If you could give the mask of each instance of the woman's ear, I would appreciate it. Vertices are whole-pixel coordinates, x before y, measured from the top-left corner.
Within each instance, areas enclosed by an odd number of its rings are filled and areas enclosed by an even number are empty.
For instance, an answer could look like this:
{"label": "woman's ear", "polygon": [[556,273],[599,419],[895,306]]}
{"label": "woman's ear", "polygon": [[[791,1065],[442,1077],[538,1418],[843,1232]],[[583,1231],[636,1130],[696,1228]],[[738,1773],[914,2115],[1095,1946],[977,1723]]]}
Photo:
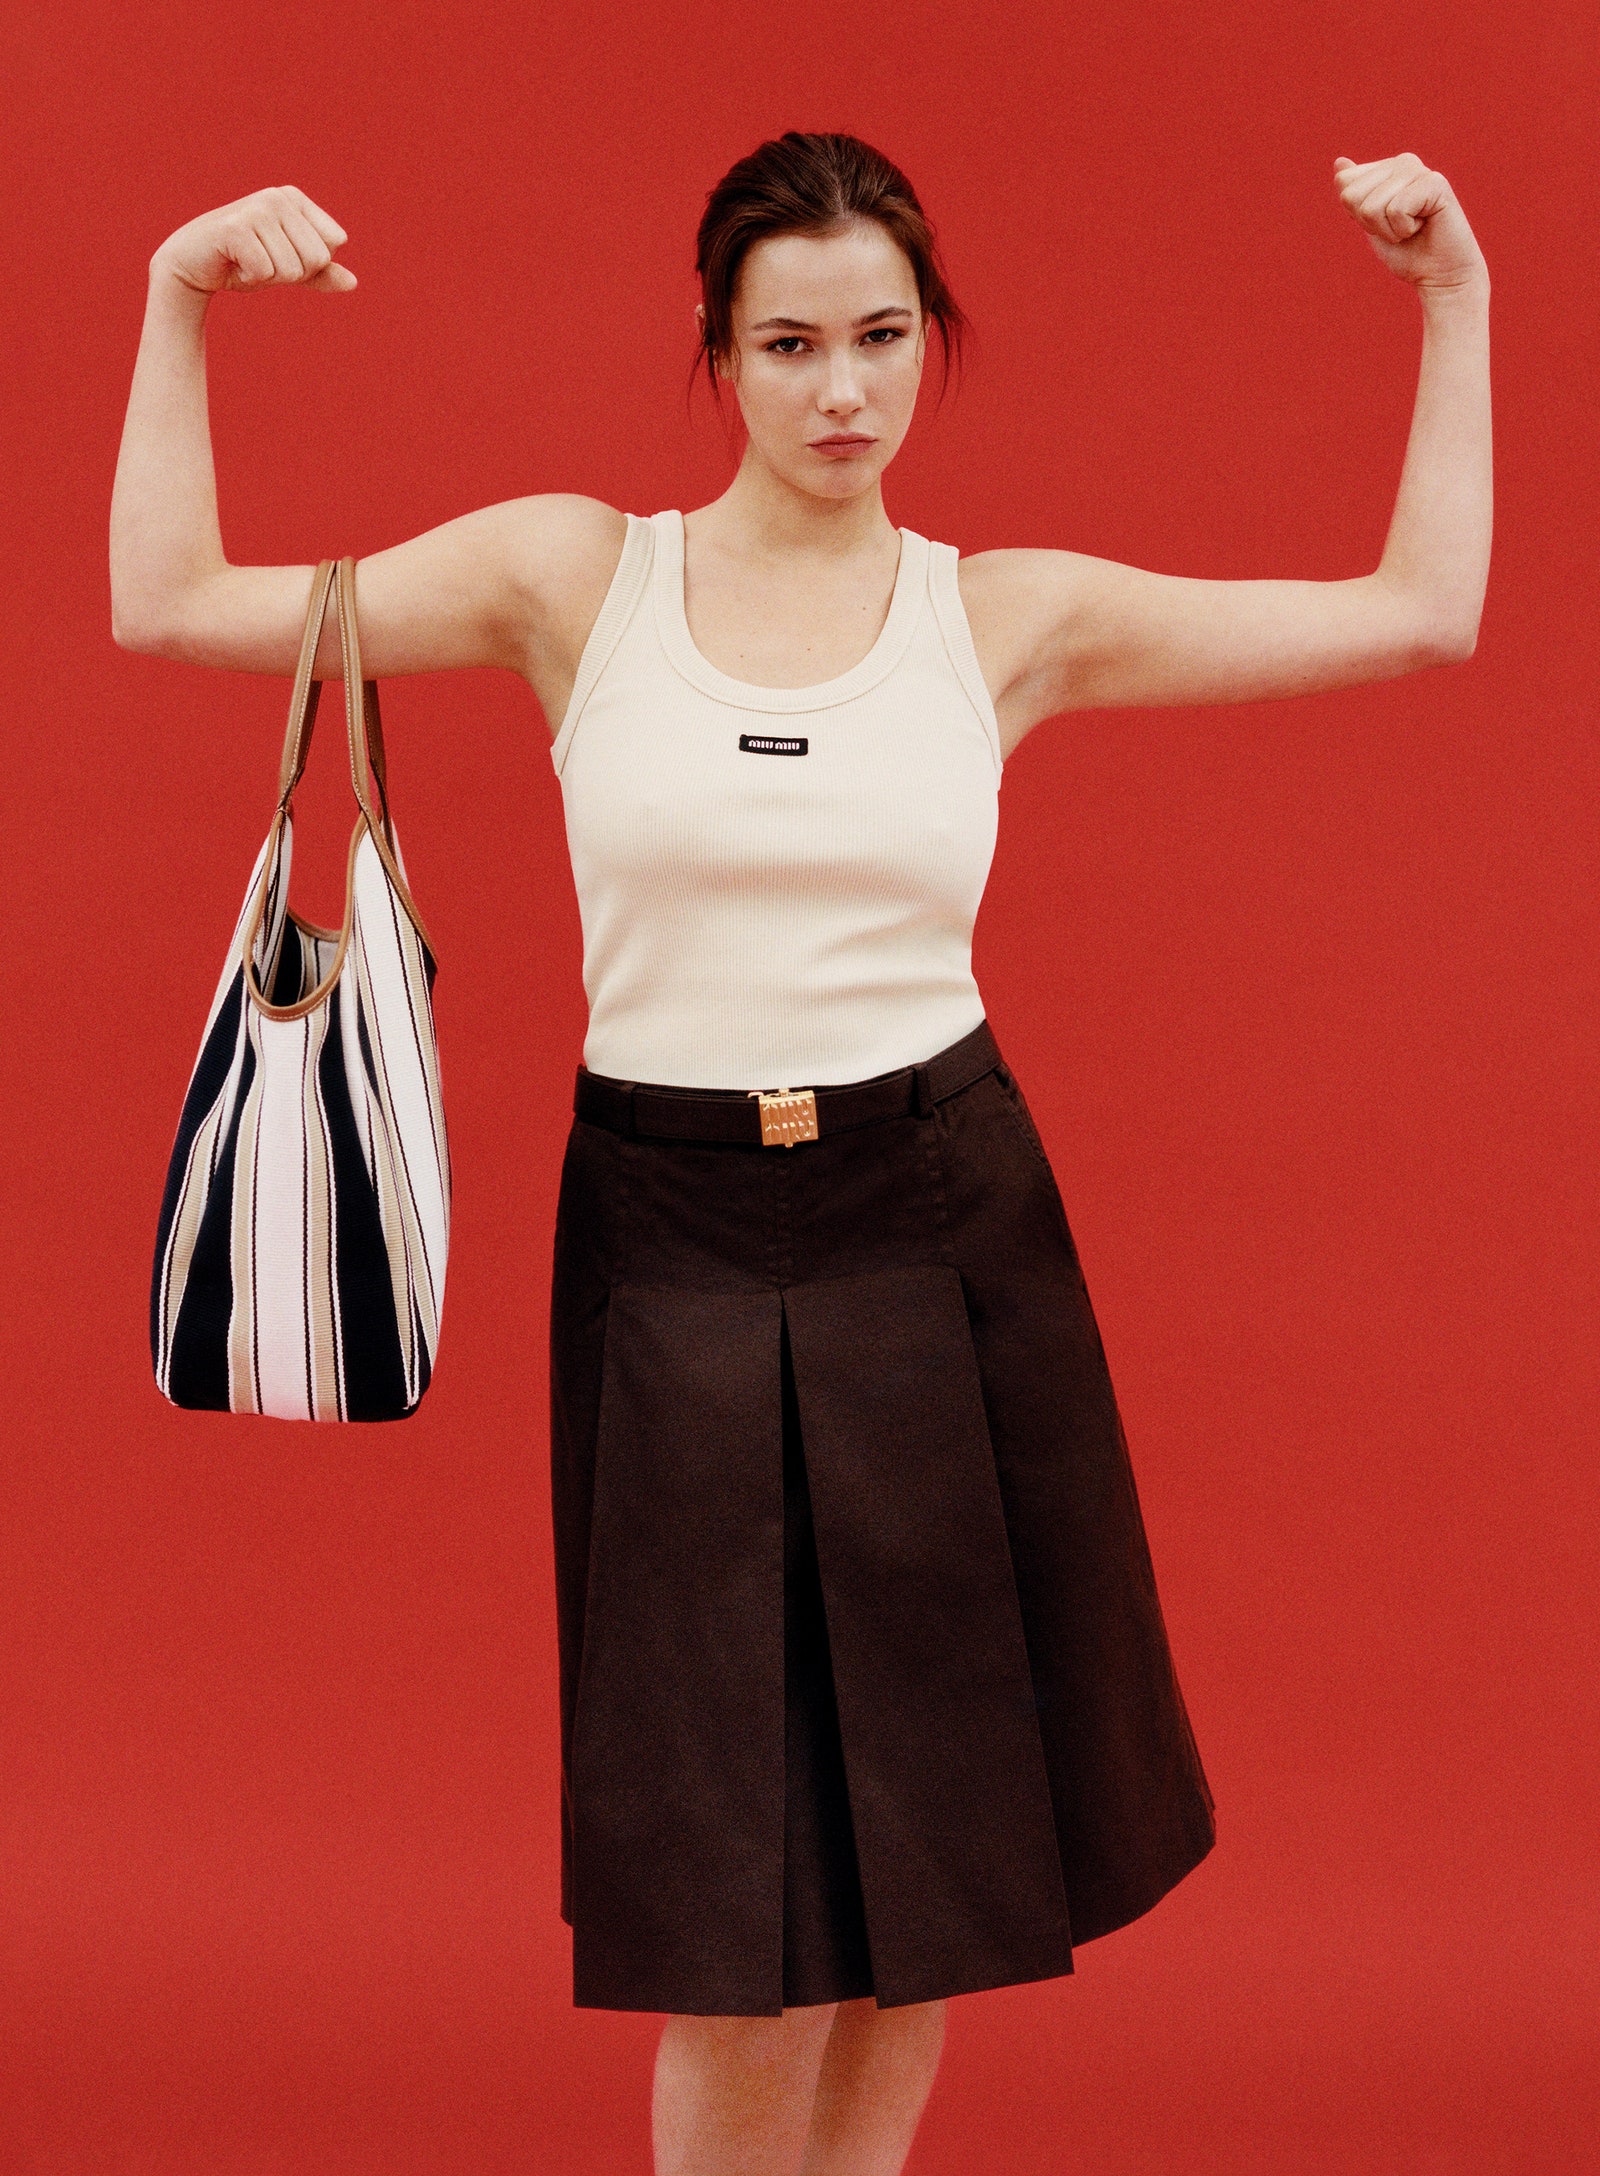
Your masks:
{"label": "woman's ear", "polygon": [[[703,346],[704,340],[706,316],[704,303],[696,303],[695,308],[695,316],[698,335]],[[718,377],[728,378],[731,374],[723,359],[719,358],[713,363]]]}

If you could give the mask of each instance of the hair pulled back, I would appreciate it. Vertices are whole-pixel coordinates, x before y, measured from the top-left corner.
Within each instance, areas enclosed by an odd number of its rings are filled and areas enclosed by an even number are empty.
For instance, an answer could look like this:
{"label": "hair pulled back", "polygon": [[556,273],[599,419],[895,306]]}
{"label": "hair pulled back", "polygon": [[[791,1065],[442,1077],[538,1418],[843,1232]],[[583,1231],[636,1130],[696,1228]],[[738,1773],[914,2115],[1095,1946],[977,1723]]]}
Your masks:
{"label": "hair pulled back", "polygon": [[730,365],[734,350],[732,304],[743,259],[754,242],[778,233],[833,233],[861,218],[878,222],[903,249],[913,268],[921,307],[939,331],[944,381],[954,360],[958,367],[967,321],[948,285],[933,230],[906,175],[884,155],[851,134],[788,132],[735,163],[709,193],[698,231],[696,264],[704,309],[701,343],[694,370],[705,364],[714,396],[719,396],[718,367]]}

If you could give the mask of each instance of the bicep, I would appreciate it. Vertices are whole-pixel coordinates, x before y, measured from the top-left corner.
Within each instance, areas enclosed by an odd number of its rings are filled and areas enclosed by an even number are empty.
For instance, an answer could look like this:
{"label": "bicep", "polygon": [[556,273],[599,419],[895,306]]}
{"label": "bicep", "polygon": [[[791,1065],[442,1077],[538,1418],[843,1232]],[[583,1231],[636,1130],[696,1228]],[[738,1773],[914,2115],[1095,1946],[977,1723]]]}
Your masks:
{"label": "bicep", "polygon": [[981,555],[996,564],[979,614],[988,620],[997,666],[997,708],[1010,710],[1017,737],[1038,719],[1067,709],[1235,702],[1296,695],[1397,675],[1441,659],[1443,651],[1419,622],[1414,604],[1376,575],[1340,580],[1210,580],[1162,574],[1086,555],[1044,551]]}
{"label": "bicep", "polygon": [[[591,561],[602,560],[614,528],[618,550],[625,517],[601,503],[557,494],[502,502],[459,516],[393,546],[357,559],[357,615],[363,675],[372,678],[490,664],[526,671],[528,656],[562,621],[569,594],[593,585]],[[180,607],[162,652],[194,662],[238,670],[291,675],[298,660],[314,568],[303,566],[229,566],[203,583]],[[317,677],[340,677],[342,666],[336,609],[330,602],[314,667]]]}

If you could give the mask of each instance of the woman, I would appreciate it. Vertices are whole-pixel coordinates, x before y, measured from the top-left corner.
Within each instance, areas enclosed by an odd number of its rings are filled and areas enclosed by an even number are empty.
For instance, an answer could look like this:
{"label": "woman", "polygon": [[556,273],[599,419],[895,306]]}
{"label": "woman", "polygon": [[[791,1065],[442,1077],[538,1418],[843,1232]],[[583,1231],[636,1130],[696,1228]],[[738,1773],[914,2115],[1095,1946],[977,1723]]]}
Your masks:
{"label": "woman", "polygon": [[[711,505],[642,519],[581,496],[536,495],[476,511],[359,563],[360,641],[372,676],[497,663],[525,676],[551,725],[583,922],[590,1017],[558,1212],[552,1330],[553,1480],[562,1679],[563,1883],[579,2004],[666,2011],[654,2091],[661,2176],[763,2170],[874,2176],[901,2168],[938,2061],[946,1996],[1070,1971],[1072,1949],[1150,1909],[1212,1846],[1212,1803],[1172,1668],[1116,1404],[1061,1203],[1020,1093],[982,1019],[969,938],[991,859],[1000,764],[1036,722],[1077,707],[1246,700],[1360,683],[1472,654],[1491,533],[1486,268],[1448,184],[1413,156],[1335,166],[1336,189],[1384,263],[1420,293],[1425,335],[1414,419],[1391,528],[1375,572],[1334,582],[1186,580],[1050,549],[958,554],[889,522],[880,483],[911,422],[931,331],[947,357],[963,323],[907,178],[856,138],[789,134],[738,163],[710,195],[698,240],[700,356],[735,397],[749,436],[734,481]],[[289,674],[300,644],[311,568],[229,566],[220,545],[201,336],[214,292],[296,282],[347,290],[343,229],[296,188],[272,188],[194,220],[157,249],[112,506],[113,629],[124,646],[220,667]],[[340,671],[331,621],[316,669]]]}

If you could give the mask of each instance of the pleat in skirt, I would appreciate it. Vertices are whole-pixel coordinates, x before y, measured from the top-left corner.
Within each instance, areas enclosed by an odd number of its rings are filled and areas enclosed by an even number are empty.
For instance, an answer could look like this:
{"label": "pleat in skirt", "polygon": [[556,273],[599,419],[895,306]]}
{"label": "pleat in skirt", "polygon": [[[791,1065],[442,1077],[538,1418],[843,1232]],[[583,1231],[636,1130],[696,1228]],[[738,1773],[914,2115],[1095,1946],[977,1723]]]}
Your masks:
{"label": "pleat in skirt", "polygon": [[561,1699],[562,1912],[573,1928],[573,2000],[582,2007],[748,2016],[869,1995],[888,2007],[1066,1974],[1079,1944],[1143,1915],[1197,1865],[1214,1844],[1213,1803],[1175,1673],[1112,1380],[1059,1192],[1017,1083],[997,1054],[990,1071],[929,1107],[785,1148],[641,1138],[575,1118],[561,1171],[551,1320],[552,1478]]}

